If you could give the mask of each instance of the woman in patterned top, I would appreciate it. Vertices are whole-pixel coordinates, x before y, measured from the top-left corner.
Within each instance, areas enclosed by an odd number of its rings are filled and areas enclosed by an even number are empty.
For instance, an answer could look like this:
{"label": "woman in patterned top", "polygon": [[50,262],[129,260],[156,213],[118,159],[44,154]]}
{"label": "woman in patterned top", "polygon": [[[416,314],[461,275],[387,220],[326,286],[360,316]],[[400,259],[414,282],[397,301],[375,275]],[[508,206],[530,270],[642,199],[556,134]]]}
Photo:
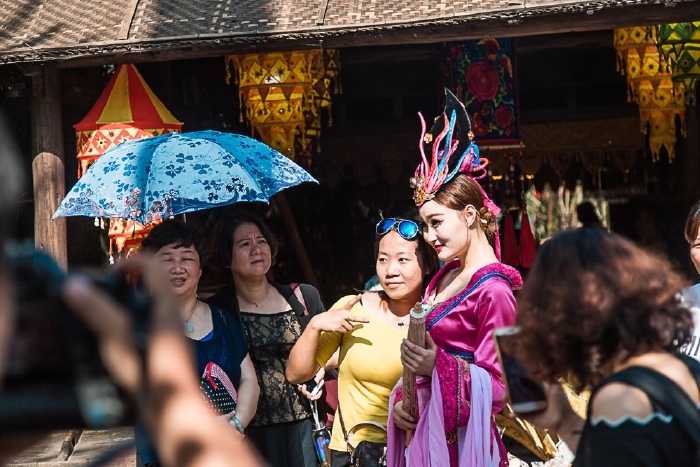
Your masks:
{"label": "woman in patterned top", "polygon": [[[197,289],[202,270],[203,243],[197,230],[190,225],[174,220],[167,220],[154,228],[142,244],[143,251],[153,253],[155,259],[168,279],[183,326],[183,333],[194,343],[196,368],[205,395],[216,413],[236,430],[242,434],[255,413],[259,394],[259,389],[253,365],[245,344],[245,337],[238,321],[224,309],[205,303],[197,298]],[[152,451],[138,441],[140,459],[145,465],[157,462]],[[142,430],[137,426],[137,439],[143,439]]]}
{"label": "woman in patterned top", "polygon": [[317,462],[312,434],[311,412],[308,401],[284,376],[289,353],[312,316],[325,310],[316,289],[306,284],[299,285],[305,304],[300,303],[292,287],[268,281],[267,274],[277,253],[277,244],[267,225],[257,216],[244,212],[232,211],[218,222],[214,233],[215,259],[221,269],[229,269],[233,285],[210,299],[210,303],[227,307],[242,323],[253,364],[256,370],[261,391],[256,414],[246,432],[247,436],[273,466],[289,467],[316,466]]}
{"label": "woman in patterned top", "polygon": [[700,364],[691,358],[677,353],[678,348],[689,341],[693,323],[690,313],[676,294],[684,284],[669,262],[651,254],[623,238],[599,229],[579,229],[558,234],[543,245],[520,296],[518,323],[523,328],[513,353],[527,366],[532,377],[551,383],[570,376],[582,386],[593,386],[587,420],[578,417],[567,403],[560,386],[554,383],[549,390],[549,410],[528,419],[534,423],[557,432],[577,454],[573,466],[697,466],[696,445],[675,417],[638,388],[615,380],[640,369],[648,371],[665,381],[661,390],[667,393],[677,385],[697,407],[700,402],[700,390],[693,373],[699,370]]}

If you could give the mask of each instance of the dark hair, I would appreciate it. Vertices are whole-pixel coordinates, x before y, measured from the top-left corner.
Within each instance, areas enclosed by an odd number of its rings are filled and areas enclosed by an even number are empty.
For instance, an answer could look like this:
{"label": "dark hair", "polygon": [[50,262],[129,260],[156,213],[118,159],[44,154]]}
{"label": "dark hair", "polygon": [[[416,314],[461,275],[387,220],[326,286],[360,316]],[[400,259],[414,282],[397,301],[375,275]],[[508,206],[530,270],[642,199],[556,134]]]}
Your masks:
{"label": "dark hair", "polygon": [[696,240],[700,226],[700,200],[693,205],[690,211],[686,220],[684,230],[684,234],[686,241],[690,244]]}
{"label": "dark hair", "polygon": [[235,232],[241,225],[248,224],[253,224],[257,226],[266,240],[270,248],[273,262],[278,252],[278,244],[270,229],[261,218],[251,213],[243,211],[231,211],[222,217],[217,223],[214,229],[212,243],[213,246],[212,265],[220,270],[228,268],[231,262],[233,247],[233,237]]}
{"label": "dark hair", "polygon": [[633,356],[652,351],[673,351],[689,341],[693,325],[690,311],[678,301],[677,293],[686,284],[668,261],[645,251],[624,238],[600,229],[581,228],[557,234],[540,248],[536,260],[518,297],[519,310],[517,320],[523,331],[515,350],[534,378],[554,382],[571,374],[581,386],[594,384],[611,372],[614,364],[623,362]]}
{"label": "dark hair", "polygon": [[495,243],[495,232],[496,218],[488,209],[484,203],[484,198],[482,190],[477,181],[465,174],[459,173],[451,180],[440,188],[436,193],[434,199],[436,202],[453,210],[462,211],[469,205],[473,205],[476,209],[480,217],[486,223],[478,222],[478,224],[485,234],[487,239],[493,247]]}
{"label": "dark hair", "polygon": [[169,219],[154,227],[141,244],[142,251],[155,253],[165,246],[173,244],[176,248],[183,247],[193,247],[198,254],[201,264],[205,264],[207,257],[207,250],[205,241],[198,229],[191,225],[174,219]]}
{"label": "dark hair", "polygon": [[[415,241],[417,244],[417,254],[420,255],[426,269],[427,274],[427,278],[431,278],[434,273],[439,269],[439,261],[435,251],[425,240],[421,232],[420,232],[410,241]],[[400,219],[411,220],[415,222],[421,227],[422,222],[419,218],[417,208],[411,208],[410,210],[398,216],[383,216],[386,218],[396,218]],[[381,240],[386,234],[382,235],[375,235],[374,250],[374,256],[376,262],[379,252],[379,247]]]}
{"label": "dark hair", "polygon": [[598,226],[602,225],[601,221],[596,212],[593,204],[589,201],[584,201],[576,207],[576,211],[578,219],[584,227],[594,226]]}

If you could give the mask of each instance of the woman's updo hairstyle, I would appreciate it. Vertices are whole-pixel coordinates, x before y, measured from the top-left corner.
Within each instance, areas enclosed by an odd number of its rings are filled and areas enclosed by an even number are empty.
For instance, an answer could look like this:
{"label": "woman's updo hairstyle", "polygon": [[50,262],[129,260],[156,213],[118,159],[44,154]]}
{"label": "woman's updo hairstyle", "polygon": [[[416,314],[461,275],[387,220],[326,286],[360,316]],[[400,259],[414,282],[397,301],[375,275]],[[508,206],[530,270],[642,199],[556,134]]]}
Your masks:
{"label": "woman's updo hairstyle", "polygon": [[459,173],[451,180],[440,188],[435,194],[434,201],[453,210],[462,211],[469,205],[473,205],[477,210],[479,217],[477,221],[481,229],[485,234],[492,247],[495,243],[496,225],[495,217],[484,204],[484,199],[481,188],[473,178],[463,173]]}

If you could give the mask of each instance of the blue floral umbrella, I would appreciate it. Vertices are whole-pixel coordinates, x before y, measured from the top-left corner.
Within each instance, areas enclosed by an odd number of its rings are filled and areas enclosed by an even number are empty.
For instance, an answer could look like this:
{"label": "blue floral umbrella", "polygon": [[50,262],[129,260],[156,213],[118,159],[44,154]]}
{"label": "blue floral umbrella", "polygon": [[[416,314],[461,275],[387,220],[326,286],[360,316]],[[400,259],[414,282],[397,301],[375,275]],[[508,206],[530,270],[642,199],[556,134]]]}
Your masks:
{"label": "blue floral umbrella", "polygon": [[269,201],[270,197],[284,189],[309,181],[318,183],[313,177],[285,156],[261,142],[247,136],[213,131],[171,133],[156,137],[125,142],[105,152],[79,180],[62,202],[52,218],[79,216],[135,219],[144,224],[174,215],[231,204],[241,201]]}

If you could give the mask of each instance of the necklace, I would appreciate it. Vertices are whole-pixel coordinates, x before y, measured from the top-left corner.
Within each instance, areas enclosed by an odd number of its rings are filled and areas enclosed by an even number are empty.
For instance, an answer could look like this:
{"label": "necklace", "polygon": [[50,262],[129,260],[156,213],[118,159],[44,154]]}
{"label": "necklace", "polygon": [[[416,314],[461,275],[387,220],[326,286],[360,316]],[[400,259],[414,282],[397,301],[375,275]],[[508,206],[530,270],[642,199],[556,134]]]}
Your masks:
{"label": "necklace", "polygon": [[268,283],[268,287],[267,292],[264,298],[261,300],[257,302],[252,301],[238,294],[236,296],[244,301],[249,303],[253,305],[257,308],[263,303],[266,301],[270,294],[272,286]]}
{"label": "necklace", "polygon": [[198,307],[199,301],[197,301],[194,308],[193,309],[189,316],[185,321],[185,326],[188,333],[194,333],[195,330],[193,324],[189,321],[192,317],[196,311]]}

